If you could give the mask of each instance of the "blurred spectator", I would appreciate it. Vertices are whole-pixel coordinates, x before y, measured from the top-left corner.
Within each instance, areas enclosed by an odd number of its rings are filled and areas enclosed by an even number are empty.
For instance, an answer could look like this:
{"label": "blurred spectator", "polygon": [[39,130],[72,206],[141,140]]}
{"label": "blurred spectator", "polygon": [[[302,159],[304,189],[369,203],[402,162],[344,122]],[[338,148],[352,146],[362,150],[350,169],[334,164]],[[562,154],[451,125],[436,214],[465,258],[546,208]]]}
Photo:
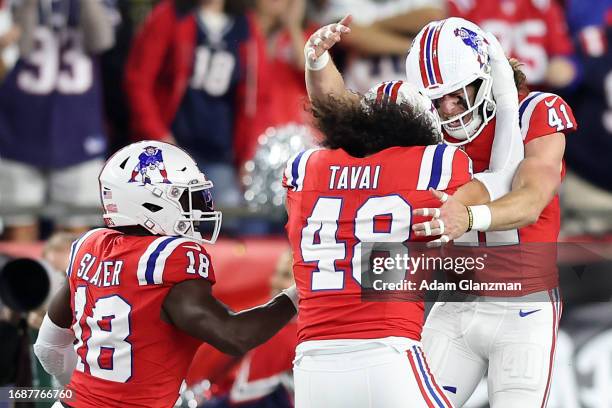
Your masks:
{"label": "blurred spectator", "polygon": [[[232,380],[227,387],[223,385],[214,398],[199,407],[204,408],[288,408],[293,407],[293,378],[292,373],[293,361],[297,344],[297,327],[296,322],[292,321],[267,342],[252,350],[243,357],[237,365],[229,365],[221,359],[221,365],[227,370],[224,376],[217,373],[217,383],[225,383],[228,378]],[[272,297],[294,284],[293,271],[293,260],[291,251],[287,250],[279,258],[276,270],[270,281]]]}
{"label": "blurred spectator", "polygon": [[233,165],[233,137],[237,86],[241,78],[241,49],[248,37],[248,25],[245,15],[230,13],[225,0],[163,0],[153,11],[134,40],[126,68],[126,89],[130,103],[132,131],[135,139],[156,139],[175,143],[189,151],[208,178],[214,181],[217,204],[223,206],[236,206],[240,204],[241,198]]}
{"label": "blurred spectator", "polygon": [[126,63],[133,36],[138,28],[157,2],[153,0],[112,0],[116,5],[116,11],[113,15],[116,41],[114,47],[101,55],[100,61],[102,78],[104,86],[104,106],[109,142],[109,153],[112,153],[130,143],[129,126],[129,111],[124,86],[115,86],[123,82]]}
{"label": "blurred spectator", "polygon": [[584,28],[588,26],[604,26],[606,23],[606,11],[612,7],[612,0],[591,0],[587,1],[579,0],[565,0],[566,15],[569,27],[570,33],[574,36],[580,32]]}
{"label": "blurred spectator", "polygon": [[449,15],[461,17],[473,21],[485,30],[496,35],[508,56],[515,58],[524,64],[522,68],[527,78],[528,85],[532,88],[540,88],[544,86],[554,88],[562,88],[572,83],[576,75],[575,68],[571,58],[573,51],[572,43],[568,33],[564,12],[556,0],[492,0],[488,1],[466,0],[448,0]]}
{"label": "blurred spectator", "polygon": [[247,48],[246,80],[241,86],[238,101],[239,103],[234,146],[237,163],[240,169],[244,163],[253,157],[257,144],[257,138],[269,127],[284,125],[291,122],[299,124],[310,124],[310,116],[305,109],[307,98],[304,77],[304,60],[303,47],[309,35],[314,31],[314,27],[306,26],[305,19],[306,0],[255,0],[255,7],[248,17],[251,31],[251,36]]}
{"label": "blurred spectator", "polygon": [[[27,318],[28,325],[30,329],[30,345],[34,343],[38,336],[38,332],[52,296],[57,292],[65,281],[66,273],[69,263],[69,259],[72,243],[78,239],[81,235],[72,233],[58,232],[52,235],[45,243],[43,247],[42,259],[50,269],[50,284],[49,295],[45,303],[37,310],[28,313]],[[51,375],[46,372],[37,358],[30,356],[33,363],[33,385],[37,387],[55,387],[58,385]],[[36,405],[42,407],[42,402]]]}
{"label": "blurred spectator", "polygon": [[405,58],[411,44],[413,36],[425,25],[431,21],[445,18],[444,0],[324,0],[316,18],[320,25],[338,21],[347,14],[352,14],[351,32],[342,42],[349,48],[344,67],[340,67],[347,87],[358,92],[365,92],[377,83],[387,80],[405,78]]}
{"label": "blurred spectator", "polygon": [[67,232],[57,232],[48,238],[43,247],[42,258],[50,268],[52,272],[49,277],[50,281],[50,289],[47,301],[41,308],[28,314],[28,323],[30,327],[37,330],[39,329],[47,309],[48,303],[53,296],[65,281],[66,271],[69,264],[69,259],[72,243],[78,239],[81,235]]}
{"label": "blurred spectator", "polygon": [[31,207],[41,208],[50,204],[62,210],[55,220],[58,227],[81,230],[99,222],[99,216],[90,217],[69,213],[81,207],[88,208],[99,205],[98,187],[89,181],[97,175],[102,165],[106,147],[106,139],[103,129],[100,83],[95,55],[111,47],[114,40],[111,22],[102,3],[98,0],[53,0],[49,1],[23,0],[15,10],[15,21],[22,31],[20,42],[20,58],[14,68],[0,86],[0,154],[3,159],[0,163],[0,200],[3,209],[22,211],[4,218],[7,227],[6,239],[29,241],[38,239],[38,228],[35,216],[31,214]]}
{"label": "blurred spectator", "polygon": [[[572,16],[579,26],[585,26],[576,37],[577,58],[581,75],[578,87],[570,98],[576,119],[581,124],[575,137],[567,138],[566,159],[570,170],[563,185],[565,194],[561,195],[565,210],[579,219],[582,224],[582,230],[567,231],[575,233],[587,232],[596,233],[612,231],[612,181],[609,168],[610,156],[612,149],[612,12],[608,12],[608,21],[598,26],[591,26],[580,23],[579,16]],[[587,17],[587,22],[593,21]]]}
{"label": "blurred spectator", "polygon": [[0,386],[19,386],[23,387],[32,385],[32,372],[31,367],[29,335],[25,321],[20,314],[15,312],[0,304],[0,346],[2,351],[0,354]]}
{"label": "blurred spectator", "polygon": [[13,19],[8,0],[0,0],[0,83],[7,73],[13,66],[18,56],[18,52],[16,44],[20,35],[20,29],[17,25],[13,23]]}

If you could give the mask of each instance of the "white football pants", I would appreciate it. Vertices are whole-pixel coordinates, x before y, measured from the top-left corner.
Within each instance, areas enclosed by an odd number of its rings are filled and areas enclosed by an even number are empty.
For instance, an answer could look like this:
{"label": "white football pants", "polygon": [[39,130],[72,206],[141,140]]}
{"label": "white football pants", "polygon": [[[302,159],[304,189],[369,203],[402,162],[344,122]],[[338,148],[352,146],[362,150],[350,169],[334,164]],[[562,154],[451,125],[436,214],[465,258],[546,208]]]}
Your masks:
{"label": "white football pants", "polygon": [[448,397],[456,407],[460,407],[467,401],[483,376],[488,371],[488,388],[489,404],[491,408],[540,408],[546,406],[552,375],[556,339],[562,308],[558,289],[515,298],[476,297],[463,294],[443,295],[438,299],[447,301],[435,303],[427,319],[423,331],[423,344],[432,372]]}
{"label": "white football pants", "polygon": [[434,379],[426,362],[420,342],[404,338],[390,337],[385,339],[308,341],[298,346],[294,363],[295,401],[295,408],[400,408],[404,407],[417,408],[446,408],[452,406]]}

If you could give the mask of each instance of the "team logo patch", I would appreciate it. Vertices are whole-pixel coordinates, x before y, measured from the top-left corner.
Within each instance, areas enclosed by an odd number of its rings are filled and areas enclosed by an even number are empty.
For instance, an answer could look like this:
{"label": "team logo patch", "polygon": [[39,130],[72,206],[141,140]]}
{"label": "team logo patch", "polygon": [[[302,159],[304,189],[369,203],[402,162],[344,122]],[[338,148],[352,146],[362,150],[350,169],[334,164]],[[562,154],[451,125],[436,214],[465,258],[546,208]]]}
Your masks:
{"label": "team logo patch", "polygon": [[454,31],[455,36],[460,37],[464,44],[470,47],[477,55],[478,61],[481,67],[487,62],[486,41],[484,38],[475,32],[465,27],[457,28]]}
{"label": "team logo patch", "polygon": [[143,149],[144,150],[138,157],[139,161],[133,170],[130,179],[127,181],[131,183],[138,181],[136,178],[140,175],[140,179],[143,185],[148,184],[152,184],[152,176],[157,172],[162,178],[161,183],[172,184],[168,179],[167,173],[163,159],[162,150],[154,146],[147,146]]}

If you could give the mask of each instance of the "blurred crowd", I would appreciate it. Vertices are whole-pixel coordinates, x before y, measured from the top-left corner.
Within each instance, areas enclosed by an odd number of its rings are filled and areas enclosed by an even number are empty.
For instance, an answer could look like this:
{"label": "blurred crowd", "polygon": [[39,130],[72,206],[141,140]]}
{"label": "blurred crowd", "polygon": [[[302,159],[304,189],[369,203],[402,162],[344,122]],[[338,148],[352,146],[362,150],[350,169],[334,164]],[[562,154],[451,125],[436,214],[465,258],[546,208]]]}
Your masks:
{"label": "blurred crowd", "polygon": [[[232,215],[246,207],[244,180],[257,176],[252,160],[260,143],[260,136],[288,125],[311,126],[304,80],[304,42],[317,27],[353,14],[352,34],[333,53],[349,87],[361,93],[379,81],[405,78],[404,61],[414,34],[429,21],[453,15],[470,19],[497,36],[509,56],[520,59],[531,90],[553,90],[569,100],[580,126],[577,133],[567,137],[566,158],[569,170],[562,195],[565,234],[600,233],[612,231],[612,181],[606,165],[612,156],[612,53],[607,45],[612,39],[612,0],[277,0],[0,0],[0,214],[4,241],[38,241],[57,229],[77,233],[100,223],[98,187],[94,181],[106,157],[131,141],[156,139],[175,143],[188,151],[215,185],[215,205],[229,211],[226,234],[267,233],[283,230],[265,223],[232,222]],[[251,221],[258,214],[246,214]]]}

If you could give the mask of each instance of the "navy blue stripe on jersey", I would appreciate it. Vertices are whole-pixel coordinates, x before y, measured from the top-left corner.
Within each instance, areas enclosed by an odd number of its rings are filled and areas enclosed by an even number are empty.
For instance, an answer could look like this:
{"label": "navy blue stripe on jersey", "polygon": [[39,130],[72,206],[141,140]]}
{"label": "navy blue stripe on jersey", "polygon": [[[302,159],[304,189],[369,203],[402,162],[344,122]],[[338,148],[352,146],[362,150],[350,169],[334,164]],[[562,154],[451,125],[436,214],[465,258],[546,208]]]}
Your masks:
{"label": "navy blue stripe on jersey", "polygon": [[526,99],[521,102],[519,109],[519,128],[523,128],[522,120],[524,112],[529,104],[529,102],[538,96],[542,94],[542,92],[535,92],[535,93]]}
{"label": "navy blue stripe on jersey", "polygon": [[435,390],[434,390],[429,377],[425,370],[419,351],[416,346],[413,346],[414,355],[415,355],[422,378],[425,380],[425,384],[430,394],[436,402],[439,408],[446,408],[442,401],[440,399]]}
{"label": "navy blue stripe on jersey", "polygon": [[78,252],[85,240],[97,231],[104,229],[105,228],[95,228],[85,233],[72,243],[71,247],[71,251],[69,257],[69,264],[66,270],[67,277],[70,277],[75,259]]}
{"label": "navy blue stripe on jersey", "polygon": [[299,174],[298,175],[299,164],[302,157],[305,152],[306,151],[301,151],[298,155],[293,162],[292,167],[292,181],[291,183],[295,190],[296,188],[297,190],[297,182]]}
{"label": "navy blue stripe on jersey", "polygon": [[438,144],[435,149],[433,160],[430,181],[428,185],[428,189],[431,188],[437,188],[441,178],[442,166],[443,156],[444,152],[448,145],[442,144]]}
{"label": "navy blue stripe on jersey", "polygon": [[78,242],[78,240],[77,240],[72,243],[71,248],[69,264],[67,269],[66,272],[67,277],[70,277],[71,275],[71,271],[75,255],[76,255],[76,253],[75,249]]}
{"label": "navy blue stripe on jersey", "polygon": [[173,241],[180,237],[169,237],[169,238],[160,243],[150,256],[148,260],[145,274],[145,278],[148,284],[154,284],[154,276],[155,265],[158,258],[161,252]]}

